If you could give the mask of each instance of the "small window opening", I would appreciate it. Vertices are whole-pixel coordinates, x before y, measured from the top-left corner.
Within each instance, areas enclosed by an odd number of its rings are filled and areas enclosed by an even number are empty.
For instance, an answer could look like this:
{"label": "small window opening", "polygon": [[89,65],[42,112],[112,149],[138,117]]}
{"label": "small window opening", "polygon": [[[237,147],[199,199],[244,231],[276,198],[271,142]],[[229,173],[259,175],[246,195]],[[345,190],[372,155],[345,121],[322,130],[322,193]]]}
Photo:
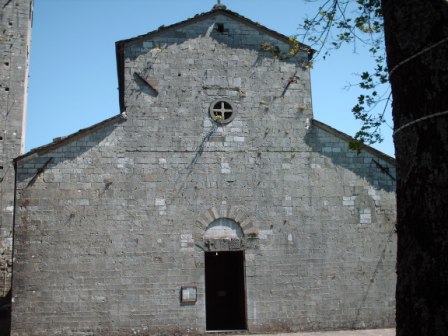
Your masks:
{"label": "small window opening", "polygon": [[5,91],[9,91],[9,87],[5,87]]}
{"label": "small window opening", "polygon": [[225,124],[229,123],[233,120],[234,116],[234,109],[230,102],[223,100],[220,100],[216,101],[211,104],[209,113],[211,118],[217,123],[220,124]]}
{"label": "small window opening", "polygon": [[224,24],[222,23],[218,23],[217,26],[217,31],[221,33],[224,33]]}
{"label": "small window opening", "polygon": [[9,66],[9,62],[5,62],[4,64],[5,66]]}
{"label": "small window opening", "polygon": [[0,136],[0,141],[3,141],[3,136]]}
{"label": "small window opening", "polygon": [[3,170],[3,166],[0,166],[0,170]]}

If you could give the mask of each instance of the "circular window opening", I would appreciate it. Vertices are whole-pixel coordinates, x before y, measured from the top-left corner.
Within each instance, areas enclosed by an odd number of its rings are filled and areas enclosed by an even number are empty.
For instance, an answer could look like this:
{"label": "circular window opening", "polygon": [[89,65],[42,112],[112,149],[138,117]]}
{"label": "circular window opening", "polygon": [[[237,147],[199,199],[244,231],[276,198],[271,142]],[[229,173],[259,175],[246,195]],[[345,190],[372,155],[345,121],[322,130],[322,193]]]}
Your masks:
{"label": "circular window opening", "polygon": [[212,120],[219,124],[227,124],[231,122],[234,118],[235,116],[235,110],[231,104],[231,103],[225,100],[217,100],[212,103],[210,107],[209,113]]}

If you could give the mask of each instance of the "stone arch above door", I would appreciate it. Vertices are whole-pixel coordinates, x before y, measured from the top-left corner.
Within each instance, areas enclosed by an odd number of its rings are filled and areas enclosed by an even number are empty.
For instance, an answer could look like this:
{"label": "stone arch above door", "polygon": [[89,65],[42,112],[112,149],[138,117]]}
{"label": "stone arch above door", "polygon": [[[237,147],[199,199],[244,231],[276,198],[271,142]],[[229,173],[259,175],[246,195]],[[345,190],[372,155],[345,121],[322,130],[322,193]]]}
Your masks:
{"label": "stone arch above door", "polygon": [[195,224],[195,233],[194,238],[196,246],[201,246],[205,251],[222,250],[227,250],[249,248],[253,248],[258,246],[258,230],[253,223],[250,216],[244,208],[224,205],[218,207],[212,207],[200,214]]}
{"label": "stone arch above door", "polygon": [[204,232],[203,238],[204,240],[223,239],[231,240],[238,239],[244,239],[244,233],[240,225],[231,219],[225,218],[218,218],[209,224],[207,228]]}

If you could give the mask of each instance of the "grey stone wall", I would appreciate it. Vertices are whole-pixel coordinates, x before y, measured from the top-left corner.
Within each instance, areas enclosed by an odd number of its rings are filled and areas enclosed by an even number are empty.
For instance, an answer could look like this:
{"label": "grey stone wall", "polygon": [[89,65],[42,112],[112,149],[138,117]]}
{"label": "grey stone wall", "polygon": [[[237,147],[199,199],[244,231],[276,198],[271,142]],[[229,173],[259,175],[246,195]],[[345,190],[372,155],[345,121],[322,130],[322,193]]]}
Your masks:
{"label": "grey stone wall", "polygon": [[32,1],[23,1],[15,0],[9,1],[1,0],[0,28],[1,32],[0,43],[0,165],[0,297],[6,295],[10,288],[11,284],[12,246],[13,209],[14,193],[14,168],[11,161],[22,152],[24,139],[24,126],[28,72],[28,61],[30,42],[32,6]]}
{"label": "grey stone wall", "polygon": [[[235,44],[214,37],[211,22],[203,21],[155,36],[157,42],[167,42],[165,46],[141,39],[130,43],[125,51],[125,100],[127,120],[109,125],[19,159],[17,163],[17,195],[12,335],[51,335],[204,334],[205,327],[204,251],[241,249],[245,251],[245,272],[248,330],[253,332],[385,327],[394,325],[395,247],[394,223],[395,219],[393,160],[370,150],[358,155],[347,150],[347,144],[337,133],[312,121],[309,70],[289,60],[279,60],[257,49],[258,42],[270,38],[219,15],[215,20],[228,28]],[[236,109],[234,121],[224,126],[216,125],[208,115],[209,104],[221,98],[231,102]],[[235,241],[215,239],[207,228],[218,219],[228,219],[240,226]],[[179,290],[184,285],[197,286],[198,301],[190,306],[179,303]],[[258,41],[244,49],[241,41]]]}

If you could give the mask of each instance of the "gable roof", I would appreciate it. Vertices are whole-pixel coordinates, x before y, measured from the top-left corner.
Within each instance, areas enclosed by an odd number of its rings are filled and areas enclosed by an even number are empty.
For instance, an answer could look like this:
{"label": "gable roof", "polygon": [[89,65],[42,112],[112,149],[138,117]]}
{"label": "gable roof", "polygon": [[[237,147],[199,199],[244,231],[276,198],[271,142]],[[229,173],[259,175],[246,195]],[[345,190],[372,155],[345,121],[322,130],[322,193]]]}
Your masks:
{"label": "gable roof", "polygon": [[[247,25],[272,37],[285,43],[290,44],[291,42],[289,37],[266,27],[243,16],[235,12],[229,10],[223,5],[215,5],[210,11],[198,14],[193,17],[177,23],[167,26],[161,26],[156,30],[129,39],[121,40],[116,42],[116,48],[117,68],[119,92],[119,97],[120,111],[124,112],[126,108],[124,102],[124,48],[129,45],[140,42],[140,41],[150,39],[168,31],[178,29],[194,23],[208,19],[218,15],[223,15]],[[307,51],[310,60],[314,52],[312,48],[299,42],[300,47],[305,51]]]}
{"label": "gable roof", "polygon": [[[315,119],[312,119],[312,125],[323,130],[327,132],[348,143],[355,140],[354,138],[326,124]],[[363,144],[361,150],[371,154],[375,156],[392,165],[396,165],[395,158],[392,157],[370,146]]]}
{"label": "gable roof", "polygon": [[[100,129],[113,124],[122,122],[127,120],[126,113],[122,113],[98,123],[67,136],[58,138],[46,145],[35,148],[28,152],[13,159],[14,164],[24,159],[37,155],[41,155],[84,137]],[[312,125],[332,134],[344,141],[349,142],[355,139],[354,138],[330,126],[315,119],[312,119]],[[374,148],[364,144],[361,149],[395,166],[396,163],[394,158]]]}
{"label": "gable roof", "polygon": [[28,152],[17,157],[13,161],[14,164],[24,159],[32,157],[35,155],[39,156],[63,146],[67,144],[82,138],[98,130],[113,124],[125,121],[127,117],[125,113],[122,113],[102,121],[91,126],[80,130],[67,136],[60,137],[55,139],[50,143],[33,149]]}

